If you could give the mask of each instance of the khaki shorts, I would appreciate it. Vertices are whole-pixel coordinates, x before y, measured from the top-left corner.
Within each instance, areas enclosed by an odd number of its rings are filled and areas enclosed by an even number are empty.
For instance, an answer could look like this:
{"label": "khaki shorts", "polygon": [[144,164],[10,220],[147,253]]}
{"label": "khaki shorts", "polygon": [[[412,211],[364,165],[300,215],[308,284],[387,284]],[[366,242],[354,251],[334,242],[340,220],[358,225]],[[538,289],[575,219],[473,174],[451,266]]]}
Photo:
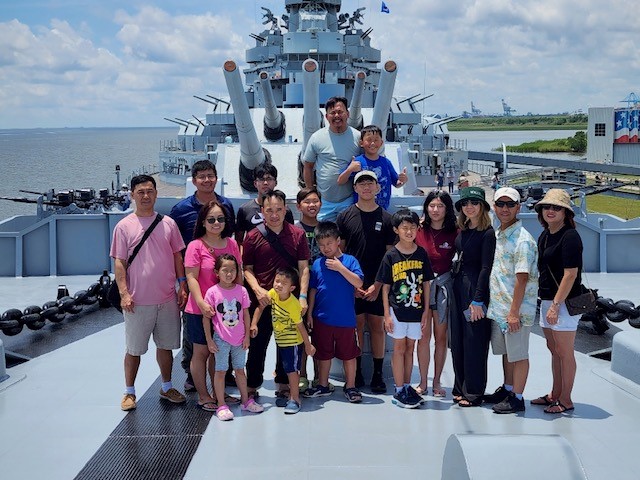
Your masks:
{"label": "khaki shorts", "polygon": [[507,360],[511,363],[527,359],[529,358],[528,352],[529,346],[529,338],[531,330],[531,326],[521,326],[520,331],[503,333],[496,322],[492,320],[491,344],[494,355],[507,355]]}
{"label": "khaki shorts", "polygon": [[147,352],[150,337],[153,333],[154,343],[158,349],[167,350],[178,349],[180,344],[181,320],[177,300],[174,299],[163,304],[157,305],[134,305],[134,313],[124,312],[126,345],[126,352],[133,356],[140,356]]}

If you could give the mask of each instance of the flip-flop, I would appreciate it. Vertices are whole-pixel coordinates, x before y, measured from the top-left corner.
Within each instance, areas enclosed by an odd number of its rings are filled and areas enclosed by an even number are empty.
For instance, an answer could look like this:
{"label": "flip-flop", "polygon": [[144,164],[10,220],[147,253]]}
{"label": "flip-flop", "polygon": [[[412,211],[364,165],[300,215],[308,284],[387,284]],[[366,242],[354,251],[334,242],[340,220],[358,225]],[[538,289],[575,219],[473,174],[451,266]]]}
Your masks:
{"label": "flip-flop", "polygon": [[537,398],[530,401],[530,404],[534,405],[538,405],[549,406],[554,404],[555,403],[548,394],[544,394],[546,395]]}
{"label": "flip-flop", "polygon": [[209,401],[201,404],[199,403],[196,404],[198,408],[204,411],[209,412],[216,412],[216,411],[218,407],[216,402],[214,401]]}
{"label": "flip-flop", "polygon": [[457,403],[459,407],[467,408],[474,407],[478,407],[482,404],[481,403],[475,402],[473,402],[465,398],[463,398]]}
{"label": "flip-flop", "polygon": [[235,397],[232,396],[225,393],[225,402],[228,404],[233,405],[237,405],[241,403],[241,401],[239,398]]}
{"label": "flip-flop", "polygon": [[427,393],[428,387],[424,387],[426,388],[424,389],[418,385],[414,390],[415,390],[417,394],[422,396],[423,395]]}
{"label": "flip-flop", "polygon": [[436,397],[442,398],[446,396],[446,390],[444,389],[440,386],[436,387],[435,384],[432,389],[433,393],[433,396]]}
{"label": "flip-flop", "polygon": [[[544,412],[548,414],[561,414],[567,412],[572,411],[576,408],[574,406],[570,407],[567,407],[564,405],[558,400],[544,409]],[[555,407],[557,407],[560,409],[557,411],[555,411],[549,410]]]}

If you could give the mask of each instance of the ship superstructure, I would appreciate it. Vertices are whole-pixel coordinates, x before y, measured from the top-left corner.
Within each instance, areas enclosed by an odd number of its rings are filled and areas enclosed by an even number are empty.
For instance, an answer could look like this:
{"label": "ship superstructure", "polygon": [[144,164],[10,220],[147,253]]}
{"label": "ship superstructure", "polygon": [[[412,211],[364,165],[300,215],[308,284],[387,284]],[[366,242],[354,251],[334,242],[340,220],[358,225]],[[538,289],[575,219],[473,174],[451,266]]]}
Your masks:
{"label": "ship superstructure", "polygon": [[[194,161],[207,158],[213,161],[223,173],[226,197],[244,197],[254,190],[251,172],[260,162],[271,161],[282,171],[297,173],[300,154],[314,131],[324,126],[324,102],[332,96],[343,96],[349,100],[350,125],[356,128],[375,123],[383,130],[386,142],[385,153],[400,169],[406,166],[411,178],[401,195],[410,195],[419,187],[433,185],[433,176],[439,168],[452,170],[456,175],[466,168],[466,152],[449,148],[446,124],[458,117],[444,118],[425,116],[417,108],[429,95],[417,94],[400,99],[393,96],[396,76],[400,67],[391,59],[381,64],[381,51],[371,46],[372,28],[363,28],[364,6],[351,13],[341,13],[342,0],[306,1],[285,0],[286,13],[279,18],[262,6],[265,31],[251,35],[256,44],[247,50],[243,82],[236,60],[225,61],[223,69],[229,97],[221,98],[210,95],[193,95],[209,105],[205,118],[192,120],[166,119],[181,124],[177,141],[165,142],[160,155],[161,180],[171,183],[183,183]],[[289,196],[295,194],[299,178],[292,174],[278,183]]]}

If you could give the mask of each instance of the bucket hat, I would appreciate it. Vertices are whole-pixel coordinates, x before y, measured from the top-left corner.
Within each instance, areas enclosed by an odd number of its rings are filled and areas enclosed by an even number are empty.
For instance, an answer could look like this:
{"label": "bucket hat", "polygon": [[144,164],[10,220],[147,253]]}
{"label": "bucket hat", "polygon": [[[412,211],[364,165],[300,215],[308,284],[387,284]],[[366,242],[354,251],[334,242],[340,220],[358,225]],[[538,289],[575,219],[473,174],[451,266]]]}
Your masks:
{"label": "bucket hat", "polygon": [[555,188],[557,189],[549,189],[546,193],[544,197],[534,207],[535,211],[539,213],[544,205],[554,205],[562,207],[566,210],[568,214],[573,215],[574,213],[572,208],[569,194],[564,190]]}
{"label": "bucket hat", "polygon": [[461,211],[461,202],[464,200],[477,200],[481,201],[486,209],[490,211],[490,206],[485,199],[485,193],[483,189],[476,186],[466,187],[460,190],[460,198],[455,204],[456,210]]}

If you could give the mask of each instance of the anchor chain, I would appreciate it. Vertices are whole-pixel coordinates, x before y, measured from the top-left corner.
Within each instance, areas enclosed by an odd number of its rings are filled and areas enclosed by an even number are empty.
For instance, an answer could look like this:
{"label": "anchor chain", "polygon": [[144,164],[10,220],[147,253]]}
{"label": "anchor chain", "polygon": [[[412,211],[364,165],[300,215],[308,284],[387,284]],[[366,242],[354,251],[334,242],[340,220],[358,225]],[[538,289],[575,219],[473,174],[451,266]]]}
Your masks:
{"label": "anchor chain", "polygon": [[76,315],[81,314],[84,308],[99,303],[101,308],[111,307],[107,299],[107,294],[111,280],[109,274],[105,271],[98,281],[92,284],[85,290],[79,290],[72,297],[66,288],[59,291],[57,300],[45,302],[42,307],[35,305],[28,306],[22,311],[16,308],[6,310],[0,317],[0,330],[7,336],[16,336],[22,331],[24,326],[31,330],[39,330],[45,326],[46,322],[57,323],[61,322],[69,315]]}

